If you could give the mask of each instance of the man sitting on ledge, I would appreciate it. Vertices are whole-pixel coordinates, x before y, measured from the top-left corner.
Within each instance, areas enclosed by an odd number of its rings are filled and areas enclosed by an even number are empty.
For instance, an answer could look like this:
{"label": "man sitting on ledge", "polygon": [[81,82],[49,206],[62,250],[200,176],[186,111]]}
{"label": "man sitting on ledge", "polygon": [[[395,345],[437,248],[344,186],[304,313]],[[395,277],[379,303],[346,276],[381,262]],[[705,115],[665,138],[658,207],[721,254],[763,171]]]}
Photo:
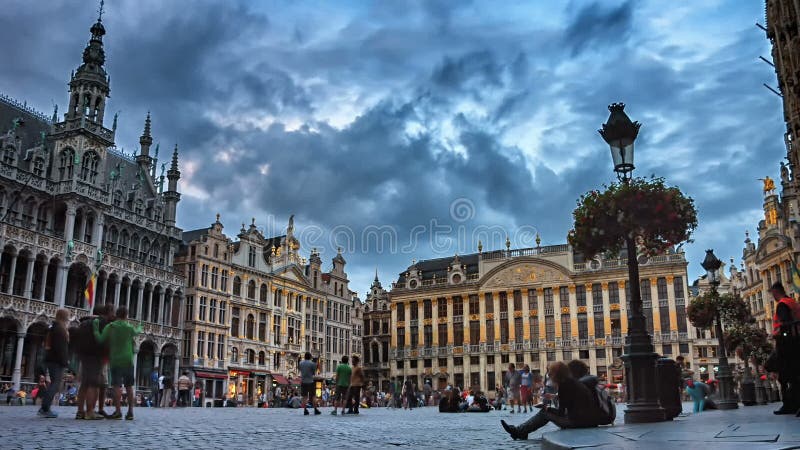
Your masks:
{"label": "man sitting on ledge", "polygon": [[562,428],[585,428],[594,427],[599,424],[599,416],[594,395],[587,386],[573,377],[567,365],[562,362],[555,362],[550,367],[548,372],[551,380],[558,388],[558,408],[543,407],[541,411],[519,426],[508,425],[503,419],[501,424],[514,440],[527,440],[528,434],[551,422]]}

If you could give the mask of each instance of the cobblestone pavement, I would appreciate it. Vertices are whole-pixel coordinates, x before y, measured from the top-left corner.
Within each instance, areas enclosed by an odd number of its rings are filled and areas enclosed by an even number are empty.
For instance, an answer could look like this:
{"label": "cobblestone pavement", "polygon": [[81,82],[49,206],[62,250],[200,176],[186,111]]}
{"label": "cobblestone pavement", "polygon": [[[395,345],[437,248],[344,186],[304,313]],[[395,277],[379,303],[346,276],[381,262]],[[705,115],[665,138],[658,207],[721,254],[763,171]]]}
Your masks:
{"label": "cobblestone pavement", "polygon": [[529,441],[512,441],[499,425],[500,418],[517,425],[531,414],[510,414],[508,410],[483,413],[439,414],[437,408],[429,407],[409,411],[383,408],[362,409],[360,416],[330,416],[331,408],[322,408],[323,415],[304,417],[301,410],[240,408],[140,408],[135,410],[136,421],[79,421],[74,419],[76,407],[53,407],[60,416],[56,420],[36,417],[37,406],[0,406],[0,449],[35,448],[109,448],[117,449],[186,448],[224,448],[228,449],[255,448],[277,449],[284,448],[461,448],[538,448],[542,432],[553,431],[556,427],[550,424],[531,436]]}

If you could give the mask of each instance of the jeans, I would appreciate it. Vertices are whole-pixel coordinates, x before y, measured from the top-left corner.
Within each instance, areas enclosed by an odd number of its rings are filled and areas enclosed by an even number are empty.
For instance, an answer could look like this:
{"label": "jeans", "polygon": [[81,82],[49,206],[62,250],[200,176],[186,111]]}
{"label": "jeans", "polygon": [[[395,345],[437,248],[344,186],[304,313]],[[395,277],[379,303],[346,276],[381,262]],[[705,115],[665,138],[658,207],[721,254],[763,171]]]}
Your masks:
{"label": "jeans", "polygon": [[172,396],[172,389],[170,388],[165,388],[161,393],[160,407],[164,408],[165,407],[169,407],[171,406]]}
{"label": "jeans", "polygon": [[178,405],[181,406],[190,406],[191,401],[190,398],[190,390],[186,389],[182,390],[179,390],[179,394]]}
{"label": "jeans", "polygon": [[[359,411],[360,400],[361,386],[351,386],[349,389],[346,402],[345,403],[348,409],[348,412],[358,413]],[[353,404],[350,402],[353,401]]]}
{"label": "jeans", "polygon": [[54,396],[58,393],[61,388],[61,384],[63,376],[64,367],[57,363],[50,362],[46,362],[45,365],[50,376],[51,382],[45,394],[42,399],[41,409],[46,412],[50,411],[50,409]]}
{"label": "jeans", "polygon": [[538,413],[516,428],[518,431],[526,435],[534,431],[551,422],[562,428],[574,428],[578,427],[566,416],[559,415],[555,409],[551,408],[542,408]]}

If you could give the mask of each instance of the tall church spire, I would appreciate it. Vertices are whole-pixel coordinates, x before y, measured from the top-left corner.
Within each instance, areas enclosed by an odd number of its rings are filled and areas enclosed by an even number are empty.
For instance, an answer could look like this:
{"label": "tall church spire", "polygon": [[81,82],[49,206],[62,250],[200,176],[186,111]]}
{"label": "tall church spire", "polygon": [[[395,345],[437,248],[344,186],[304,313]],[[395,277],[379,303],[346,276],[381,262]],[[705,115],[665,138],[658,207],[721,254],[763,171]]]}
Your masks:
{"label": "tall church spire", "polygon": [[139,164],[143,172],[147,174],[151,174],[152,170],[153,159],[150,157],[149,152],[150,147],[153,141],[151,134],[151,121],[150,112],[148,111],[145,121],[143,132],[139,139],[140,147],[140,153],[136,156],[136,160]]}
{"label": "tall church spire", "polygon": [[73,74],[69,83],[70,99],[68,108],[65,117],[65,121],[75,121],[80,123],[93,122],[102,126],[103,122],[106,100],[110,93],[110,80],[104,67],[105,59],[105,54],[103,46],[103,37],[106,33],[102,20],[103,5],[101,4],[98,19],[90,28],[90,38],[83,52],[82,63]]}

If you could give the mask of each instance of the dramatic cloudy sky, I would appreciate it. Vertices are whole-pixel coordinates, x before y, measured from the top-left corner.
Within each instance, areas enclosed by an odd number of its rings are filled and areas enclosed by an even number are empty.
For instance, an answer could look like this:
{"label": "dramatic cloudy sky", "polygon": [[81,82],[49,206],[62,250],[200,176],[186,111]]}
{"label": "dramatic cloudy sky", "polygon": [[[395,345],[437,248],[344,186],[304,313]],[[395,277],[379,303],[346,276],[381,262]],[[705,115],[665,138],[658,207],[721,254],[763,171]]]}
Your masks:
{"label": "dramatic cloudy sky", "polygon": [[[764,22],[761,1],[476,1],[281,2],[107,0],[105,14],[107,67],[112,79],[110,113],[121,110],[117,146],[134,151],[147,109],[152,111],[154,136],[164,152],[177,142],[181,148],[182,194],[178,222],[185,230],[207,226],[219,211],[231,235],[252,218],[269,234],[282,232],[292,213],[306,251],[319,246],[327,263],[343,245],[354,290],[364,293],[377,266],[385,285],[414,260],[474,251],[480,236],[486,249],[501,249],[507,233],[515,247],[532,246],[537,230],[544,244],[564,244],[577,196],[613,179],[608,149],[595,130],[607,119],[606,104],[623,100],[631,117],[644,123],[637,144],[637,173],[662,175],[696,199],[701,224],[688,250],[691,277],[698,275],[704,248],[715,248],[720,259],[740,258],[745,228],[753,232],[761,214],[760,176],[778,177],[778,163],[784,155],[780,99],[761,85],[776,85],[773,69],[756,58],[770,55],[769,43],[754,22]],[[96,13],[93,1],[5,1],[0,16],[0,41],[3,45],[0,90],[45,112],[67,102],[66,85],[70,71],[76,68]]]}

